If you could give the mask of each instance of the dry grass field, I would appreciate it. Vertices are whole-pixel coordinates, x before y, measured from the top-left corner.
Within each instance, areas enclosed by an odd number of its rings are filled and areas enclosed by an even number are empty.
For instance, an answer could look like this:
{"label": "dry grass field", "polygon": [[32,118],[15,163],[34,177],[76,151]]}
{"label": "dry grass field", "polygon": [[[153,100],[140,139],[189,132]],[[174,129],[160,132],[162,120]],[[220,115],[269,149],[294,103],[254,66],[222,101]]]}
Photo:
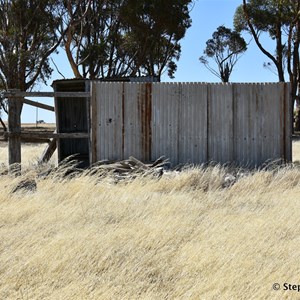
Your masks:
{"label": "dry grass field", "polygon": [[[160,178],[139,178],[129,182],[114,183],[108,178],[83,174],[70,178],[63,178],[56,173],[47,177],[37,177],[35,161],[45,146],[24,146],[23,157],[29,162],[24,167],[24,174],[20,177],[0,175],[0,299],[300,299],[300,292],[291,289],[298,289],[300,260],[300,169],[296,166],[253,172],[242,177],[230,187],[224,187],[224,179],[228,170],[222,167],[195,168],[178,173],[165,174]],[[38,186],[35,191],[13,191],[20,181],[26,179],[34,178]],[[293,146],[295,160],[300,162],[300,142],[295,142]],[[7,150],[3,144],[0,148],[0,165],[6,162]],[[273,290],[274,282],[280,284],[280,291]]]}

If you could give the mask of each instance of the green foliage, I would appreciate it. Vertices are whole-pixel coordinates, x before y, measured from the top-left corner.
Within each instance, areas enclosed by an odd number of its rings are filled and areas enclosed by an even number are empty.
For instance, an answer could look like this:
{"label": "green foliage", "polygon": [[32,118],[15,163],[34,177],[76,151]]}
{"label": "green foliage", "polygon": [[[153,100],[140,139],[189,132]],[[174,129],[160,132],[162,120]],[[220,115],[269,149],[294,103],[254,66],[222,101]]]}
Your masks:
{"label": "green foliage", "polygon": [[[81,21],[73,29],[72,41],[69,45],[65,43],[69,50],[73,47],[72,56],[70,58],[74,73],[79,74],[78,66],[82,67],[81,76],[93,78],[98,77],[110,77],[144,75],[159,76],[166,70],[172,78],[176,69],[176,62],[179,58],[181,49],[179,42],[184,36],[187,29],[191,24],[191,20],[189,16],[189,6],[192,0],[169,0],[165,1],[151,0],[124,0],[120,1],[112,0],[104,0],[100,1],[92,0],[90,8]],[[87,7],[87,3],[80,7],[74,3],[74,10],[82,17]]]}
{"label": "green foliage", "polygon": [[[285,72],[287,71],[291,85],[291,94],[298,107],[300,107],[299,86],[300,81],[299,74],[300,67],[299,56],[300,34],[300,20],[299,16],[300,6],[300,0],[270,0],[266,1],[260,0],[243,0],[243,4],[237,8],[234,18],[234,23],[236,31],[247,31],[252,35],[258,47],[268,58],[271,62],[264,63],[264,66],[274,72],[274,66],[280,82],[285,82]],[[274,40],[276,46],[272,53],[265,48],[260,37],[262,33],[267,33],[270,38]],[[296,128],[300,129],[300,114],[299,116]]]}
{"label": "green foliage", "polygon": [[[286,25],[290,22],[293,11],[290,5],[291,1],[289,0],[266,0],[251,0],[247,2],[247,10],[250,21],[255,28],[259,32],[268,32],[271,38],[275,40],[277,33],[277,24]],[[234,18],[234,25],[235,29],[239,32],[244,30],[249,31],[247,21],[243,7],[241,4],[237,9]]]}
{"label": "green foliage", "polygon": [[[206,47],[204,51],[204,56],[200,56],[200,62],[211,71],[211,72],[222,80],[222,82],[228,82],[233,69],[239,58],[241,54],[247,50],[247,45],[245,41],[238,32],[232,30],[223,26],[219,26],[212,36],[212,39],[209,39],[206,43]],[[217,65],[218,71],[209,66],[208,59],[213,59]]]}
{"label": "green foliage", "polygon": [[49,55],[54,52],[59,43],[59,39],[57,35],[57,29],[60,23],[60,19],[57,14],[59,1],[31,0],[33,1],[17,0],[8,1],[2,0],[0,4],[0,84],[4,89],[17,88],[25,91],[31,88],[36,82],[40,80],[44,82],[49,78],[52,71],[49,64],[48,59]]}
{"label": "green foliage", "polygon": [[156,75],[160,76],[165,66],[167,66],[168,74],[172,79],[176,68],[176,62],[180,58],[181,49],[179,42],[184,36],[187,28],[192,24],[189,15],[188,4],[192,1],[179,1],[171,0],[167,1],[149,0],[145,1],[133,0],[129,0],[122,13],[129,34],[135,42],[136,57],[135,60],[135,69],[147,75]]}

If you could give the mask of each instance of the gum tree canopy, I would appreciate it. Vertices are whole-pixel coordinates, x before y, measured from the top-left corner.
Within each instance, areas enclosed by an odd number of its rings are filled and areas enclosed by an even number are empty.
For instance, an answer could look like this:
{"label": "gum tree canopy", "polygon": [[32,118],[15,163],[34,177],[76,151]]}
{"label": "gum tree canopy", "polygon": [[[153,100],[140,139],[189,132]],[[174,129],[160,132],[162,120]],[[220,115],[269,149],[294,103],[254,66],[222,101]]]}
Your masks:
{"label": "gum tree canopy", "polygon": [[[247,50],[247,46],[245,40],[241,37],[239,33],[223,26],[219,26],[212,36],[212,39],[209,39],[206,43],[206,47],[204,51],[204,56],[200,56],[200,61],[205,67],[222,80],[222,82],[229,82],[229,79],[234,67],[236,64],[241,54]],[[209,65],[208,59],[213,59],[216,64],[218,69],[217,71]]]}
{"label": "gum tree canopy", "polygon": [[[59,1],[47,0],[33,0],[29,1],[23,0],[0,0],[0,90],[17,89],[24,91],[30,90],[36,82],[40,81],[45,82],[50,76],[52,71],[49,64],[48,58],[56,50],[60,43],[62,38],[57,30],[60,24],[61,19],[59,15],[60,7]],[[5,100],[1,96],[0,101],[0,108],[7,112]]]}
{"label": "gum tree canopy", "polygon": [[176,62],[179,58],[181,49],[179,41],[183,38],[191,23],[188,9],[193,0],[124,0],[120,1],[112,0],[85,0],[79,2],[68,0],[65,6],[68,12],[65,22],[67,24],[73,19],[78,19],[77,14],[85,16],[78,22],[73,24],[64,40],[64,46],[75,77],[104,78],[141,75],[156,76],[160,77],[163,72],[167,71],[169,76],[173,77],[176,70]]}
{"label": "gum tree canopy", "polygon": [[[300,0],[247,0],[243,0],[243,4],[238,7],[235,13],[234,20],[235,29],[240,32],[245,31],[249,33],[253,36],[254,40],[258,47],[266,56],[270,61],[265,65],[269,67],[274,65],[279,81],[285,82],[285,74],[287,71],[292,88],[292,96],[297,106],[295,130],[300,130],[300,100],[299,96],[300,78],[299,50],[300,38],[300,20],[299,16],[300,6]],[[262,34],[267,34],[275,43],[275,47],[272,52],[266,48],[261,38]]]}
{"label": "gum tree canopy", "polygon": [[17,88],[23,91],[29,90],[38,80],[45,82],[49,78],[51,71],[48,60],[49,56],[55,51],[59,44],[61,38],[58,34],[57,29],[60,23],[60,19],[57,13],[59,9],[58,1],[33,0],[29,1],[21,0],[14,0],[10,1],[4,0],[0,0],[0,81],[1,87],[5,89],[12,88]]}

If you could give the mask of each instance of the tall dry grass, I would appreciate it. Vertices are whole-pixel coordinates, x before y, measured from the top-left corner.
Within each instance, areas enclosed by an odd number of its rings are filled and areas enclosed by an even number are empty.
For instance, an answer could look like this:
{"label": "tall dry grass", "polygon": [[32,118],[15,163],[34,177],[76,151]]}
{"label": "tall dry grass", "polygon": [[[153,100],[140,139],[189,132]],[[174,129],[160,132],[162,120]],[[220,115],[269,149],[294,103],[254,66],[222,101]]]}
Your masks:
{"label": "tall dry grass", "polygon": [[[25,168],[36,164],[39,159],[40,159],[42,154],[45,149],[47,144],[23,144],[21,148],[21,152],[22,162]],[[7,165],[8,159],[8,154],[7,143],[3,142],[0,142],[0,164],[4,164]],[[50,161],[50,164],[55,164],[56,159],[57,161],[57,156],[56,151]]]}
{"label": "tall dry grass", "polygon": [[[230,187],[223,187],[227,169],[219,166],[204,168],[197,168],[165,175],[159,180],[155,178],[139,178],[129,182],[113,183],[110,179],[82,174],[68,179],[55,174],[45,177],[37,177],[36,172],[30,169],[21,177],[0,176],[0,299],[298,299],[300,294],[296,291],[283,291],[283,283],[299,284],[300,234],[300,170],[292,166],[269,171],[263,170],[247,174]],[[34,178],[37,183],[37,191],[25,191],[11,192],[24,178]],[[279,283],[282,288],[278,291],[272,290],[273,283]]]}
{"label": "tall dry grass", "polygon": [[294,162],[298,164],[300,164],[300,141],[294,141],[292,144],[293,161]]}

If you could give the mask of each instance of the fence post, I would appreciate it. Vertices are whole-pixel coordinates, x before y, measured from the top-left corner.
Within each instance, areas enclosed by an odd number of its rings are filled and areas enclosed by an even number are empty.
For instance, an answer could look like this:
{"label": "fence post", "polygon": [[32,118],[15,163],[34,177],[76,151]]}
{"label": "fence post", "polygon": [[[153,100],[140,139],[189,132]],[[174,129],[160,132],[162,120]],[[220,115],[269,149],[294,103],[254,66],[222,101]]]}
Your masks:
{"label": "fence post", "polygon": [[9,166],[9,170],[14,173],[19,174],[21,170],[21,118],[22,102],[15,94],[20,91],[15,89],[13,90],[9,90],[8,103],[8,136]]}

